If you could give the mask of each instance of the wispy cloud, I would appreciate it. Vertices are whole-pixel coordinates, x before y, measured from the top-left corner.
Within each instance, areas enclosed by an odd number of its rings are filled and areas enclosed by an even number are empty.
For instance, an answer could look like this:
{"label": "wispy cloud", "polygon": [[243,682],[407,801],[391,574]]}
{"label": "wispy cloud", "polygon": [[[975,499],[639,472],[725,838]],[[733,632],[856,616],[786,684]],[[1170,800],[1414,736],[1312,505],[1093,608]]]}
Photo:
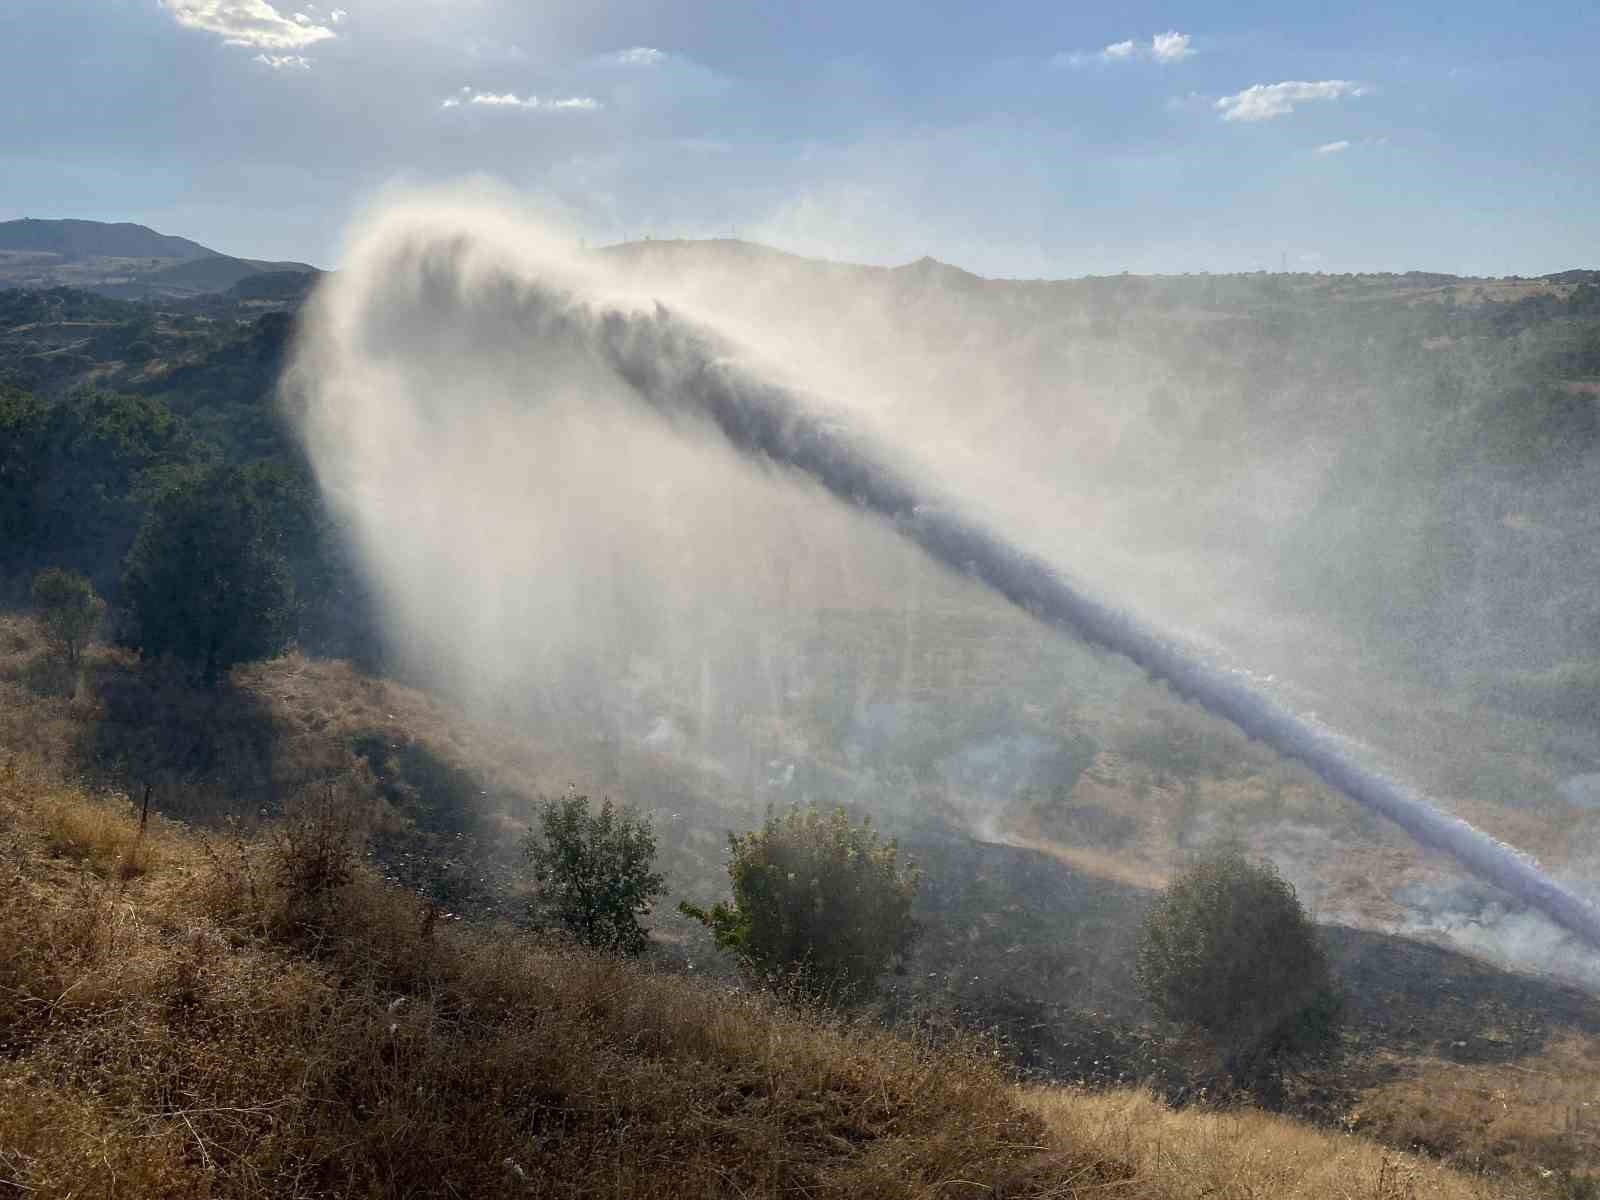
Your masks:
{"label": "wispy cloud", "polygon": [[276,55],[261,53],[254,56],[253,61],[260,63],[274,70],[310,70],[312,60],[302,55]]}
{"label": "wispy cloud", "polygon": [[304,12],[296,12],[286,16],[265,0],[161,0],[162,5],[170,12],[179,25],[221,35],[227,44],[268,50],[287,51],[298,50],[336,36],[335,32]]}
{"label": "wispy cloud", "polygon": [[456,94],[445,99],[440,106],[445,109],[455,109],[465,107],[480,107],[492,109],[552,110],[595,110],[601,107],[600,102],[592,97],[545,98],[532,95],[520,97],[514,93],[497,93],[477,91],[469,87],[463,87]]}
{"label": "wispy cloud", "polygon": [[1131,39],[1112,43],[1095,52],[1076,51],[1057,54],[1050,61],[1053,66],[1081,67],[1096,62],[1109,63],[1143,60],[1164,64],[1180,62],[1196,53],[1191,46],[1192,35],[1170,30],[1164,33],[1155,34],[1147,43]]}
{"label": "wispy cloud", "polygon": [[1336,99],[1347,95],[1358,96],[1364,94],[1364,89],[1351,82],[1342,80],[1286,81],[1270,85],[1258,84],[1216,101],[1216,108],[1221,111],[1223,120],[1254,122],[1280,117],[1293,112],[1296,104],[1303,101]]}
{"label": "wispy cloud", "polygon": [[1315,152],[1320,155],[1328,155],[1340,153],[1349,149],[1351,145],[1350,140],[1336,140],[1317,146]]}
{"label": "wispy cloud", "polygon": [[650,47],[636,46],[613,54],[610,60],[621,65],[638,66],[651,66],[663,62],[667,56],[663,51]]}

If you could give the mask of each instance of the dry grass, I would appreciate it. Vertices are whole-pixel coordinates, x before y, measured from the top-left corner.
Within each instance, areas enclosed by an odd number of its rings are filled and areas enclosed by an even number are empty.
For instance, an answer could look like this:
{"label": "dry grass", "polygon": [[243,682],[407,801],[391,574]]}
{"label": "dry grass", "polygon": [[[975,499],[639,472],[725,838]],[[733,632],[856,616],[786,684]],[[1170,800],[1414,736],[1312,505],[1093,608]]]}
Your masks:
{"label": "dry grass", "polygon": [[142,873],[119,870],[139,832],[124,798],[96,798],[65,785],[33,761],[13,756],[0,775],[0,1183],[28,1196],[711,1196],[908,1197],[1485,1196],[1503,1193],[1368,1145],[1262,1117],[1173,1114],[1141,1096],[1016,1089],[981,1044],[919,1041],[616,960],[575,955],[510,934],[439,927],[425,904],[358,871],[309,888],[282,856],[306,853],[307,835],[209,840],[153,819]]}
{"label": "dry grass", "polygon": [[[348,804],[370,804],[370,778],[349,753],[354,736],[380,730],[418,741],[447,764],[468,764],[498,802],[565,784],[584,748],[461,717],[421,691],[299,656],[241,669],[220,699],[196,694],[104,646],[91,651],[76,696],[38,676],[38,640],[29,620],[0,616],[0,1190],[44,1196],[533,1195],[560,1195],[1055,1196],[1481,1196],[1505,1194],[1352,1139],[1258,1117],[1173,1114],[1133,1093],[1018,1092],[979,1047],[933,1047],[620,963],[572,956],[514,936],[447,928],[417,899],[344,867],[315,824],[207,840],[154,816],[143,834],[127,797],[86,793],[61,774],[105,762],[98,778],[136,782],[134,754],[154,732],[205,727],[207,760],[155,777],[160,808],[197,819],[234,812],[250,830],[266,796],[302,792],[308,780],[342,779]],[[1447,1110],[1470,1139],[1524,1136],[1468,1107],[1478,1081],[1443,1072],[1366,1098],[1360,1126],[1396,1143],[1442,1147],[1424,1115]],[[1168,823],[1151,821],[1119,852],[1073,846],[1075,867],[1147,885],[1158,883]],[[1551,1161],[1538,1135],[1585,1120],[1580,1104],[1528,1092],[1509,1104],[1525,1123],[1528,1167]],[[1101,759],[1099,790],[1077,798],[1128,813],[1181,805],[1178,787],[1139,794]],[[1294,807],[1300,797],[1293,780],[1259,804]],[[1252,778],[1224,781],[1253,805]]]}
{"label": "dry grass", "polygon": [[1135,1182],[1122,1194],[1157,1200],[1215,1196],[1219,1200],[1311,1200],[1364,1197],[1380,1200],[1459,1200],[1496,1194],[1487,1183],[1430,1162],[1388,1150],[1359,1137],[1332,1135],[1261,1111],[1171,1111],[1143,1093],[1125,1091],[1086,1093],[1057,1089],[1033,1089],[1024,1094],[1024,1103],[1063,1143],[1094,1147],[1105,1159],[1125,1163]]}
{"label": "dry grass", "polygon": [[1552,1041],[1540,1054],[1518,1063],[1471,1065],[1432,1060],[1412,1065],[1406,1077],[1367,1091],[1351,1120],[1351,1126],[1395,1144],[1413,1146],[1469,1169],[1487,1167],[1537,1173],[1572,1169],[1579,1176],[1596,1175],[1600,1158],[1600,1037],[1569,1033]]}
{"label": "dry grass", "polygon": [[[280,864],[287,841],[202,843],[162,829],[163,855],[145,876],[100,875],[57,852],[57,814],[71,801],[83,822],[100,801],[44,787],[39,772],[12,764],[0,785],[8,826],[8,869],[0,883],[0,1021],[7,1050],[0,1100],[6,1182],[31,1195],[528,1195],[534,1179],[540,1195],[922,1195],[954,1178],[976,1181],[944,1194],[1015,1194],[1042,1166],[1039,1123],[1021,1111],[996,1067],[970,1051],[932,1049],[876,1030],[782,1011],[767,1001],[610,960],[573,955],[512,937],[438,930],[422,903],[361,874],[310,897]],[[106,805],[103,827],[128,834],[119,802]]]}

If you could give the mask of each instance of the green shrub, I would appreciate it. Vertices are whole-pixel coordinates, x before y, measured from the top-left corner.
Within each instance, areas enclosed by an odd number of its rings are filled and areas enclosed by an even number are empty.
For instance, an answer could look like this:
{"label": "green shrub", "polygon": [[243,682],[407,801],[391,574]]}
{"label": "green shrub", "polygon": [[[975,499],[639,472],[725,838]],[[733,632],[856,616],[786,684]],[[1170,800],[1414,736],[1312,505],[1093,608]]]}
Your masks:
{"label": "green shrub", "polygon": [[1330,987],[1327,964],[1314,927],[1291,886],[1270,863],[1256,864],[1231,851],[1201,860],[1180,875],[1153,904],[1142,925],[1135,975],[1142,994],[1164,1017],[1201,1034],[1221,1052],[1224,1066],[1236,1084],[1257,1086],[1276,1073],[1286,1059],[1329,1044],[1337,1005]]}
{"label": "green shrub", "polygon": [[775,989],[798,984],[825,998],[838,1000],[871,992],[877,977],[908,949],[916,931],[910,912],[920,881],[919,871],[898,864],[896,842],[881,840],[868,821],[853,827],[842,807],[823,817],[815,808],[794,808],[780,815],[770,813],[760,829],[729,837],[732,903],[718,903],[709,912],[686,903],[680,909],[710,927],[719,946],[736,954],[745,968]]}
{"label": "green shrub", "polygon": [[106,604],[96,593],[90,580],[78,572],[55,568],[47,568],[34,575],[31,590],[35,614],[52,649],[70,668],[76,669],[83,649],[91,640],[105,612]]}
{"label": "green shrub", "polygon": [[529,911],[537,923],[555,926],[586,947],[635,955],[646,948],[649,936],[638,920],[665,889],[665,877],[650,870],[657,850],[650,821],[630,810],[620,810],[607,798],[595,813],[587,796],[574,793],[559,799],[545,799],[540,809],[541,836],[530,833],[524,848],[534,874],[537,889]]}

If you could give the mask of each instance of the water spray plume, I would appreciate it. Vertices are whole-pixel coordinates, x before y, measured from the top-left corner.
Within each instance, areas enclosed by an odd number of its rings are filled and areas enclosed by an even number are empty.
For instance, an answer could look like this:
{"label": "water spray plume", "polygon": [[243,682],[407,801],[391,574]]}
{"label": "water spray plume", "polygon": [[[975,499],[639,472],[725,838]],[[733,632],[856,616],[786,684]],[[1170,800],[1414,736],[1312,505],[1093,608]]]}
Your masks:
{"label": "water spray plume", "polygon": [[[846,505],[880,518],[942,566],[977,581],[1041,623],[1125,657],[1178,693],[1312,771],[1335,788],[1546,916],[1593,947],[1600,948],[1600,910],[1541,870],[1531,859],[1431,804],[1414,789],[1361,763],[1351,743],[1243,682],[1244,673],[1219,665],[1070,580],[1060,570],[963,512],[862,434],[753,363],[732,338],[698,317],[684,317],[661,305],[617,297],[570,262],[546,262],[527,255],[523,242],[501,234],[432,233],[424,223],[373,235],[363,264],[329,286],[311,308],[291,386],[302,397],[309,450],[332,495],[358,487],[345,406],[354,390],[372,387],[386,348],[405,347],[407,363],[426,358],[428,345],[474,356],[514,356],[525,365],[620,389],[636,406],[691,434],[707,430],[753,463],[800,474]],[[402,470],[403,464],[367,455],[361,471]]]}

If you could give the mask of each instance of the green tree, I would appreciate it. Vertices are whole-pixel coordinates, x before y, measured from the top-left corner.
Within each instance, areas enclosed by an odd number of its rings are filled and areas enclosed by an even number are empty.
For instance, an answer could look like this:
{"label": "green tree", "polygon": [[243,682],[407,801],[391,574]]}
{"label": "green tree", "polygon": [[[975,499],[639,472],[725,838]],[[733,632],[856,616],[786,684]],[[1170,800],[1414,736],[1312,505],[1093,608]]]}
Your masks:
{"label": "green tree", "polygon": [[246,469],[228,468],[194,477],[166,491],[153,506],[129,554],[122,584],[130,619],[126,640],[143,655],[168,655],[195,664],[208,687],[235,664],[281,652],[292,628],[295,593],[276,531]]}
{"label": "green tree", "polygon": [[1285,1060],[1329,1044],[1337,1005],[1316,931],[1291,886],[1270,863],[1253,863],[1236,852],[1225,852],[1200,860],[1175,879],[1150,908],[1141,929],[1135,976],[1143,996],[1166,1018],[1199,1033],[1220,1051],[1225,1069],[1238,1085],[1260,1087],[1274,1079]]}
{"label": "green tree", "polygon": [[573,793],[559,799],[545,799],[540,808],[541,834],[529,834],[524,851],[533,871],[536,889],[529,911],[537,922],[558,927],[580,943],[593,948],[629,954],[641,953],[649,942],[638,917],[648,914],[653,900],[665,891],[665,877],[651,870],[657,847],[649,820],[606,799],[596,812],[585,795]]}
{"label": "green tree", "polygon": [[45,400],[21,394],[0,395],[0,535],[0,569],[21,571],[49,562],[81,569],[103,589],[115,583],[116,570],[134,540],[150,500],[183,471],[192,468],[200,453],[185,425],[159,402],[145,398],[81,389],[59,399]]}
{"label": "green tree", "polygon": [[870,993],[878,976],[908,950],[917,930],[910,911],[920,883],[920,871],[898,862],[896,842],[882,840],[867,820],[854,827],[842,807],[825,816],[813,808],[795,807],[781,814],[769,813],[761,828],[729,838],[732,903],[720,902],[709,911],[684,903],[681,910],[710,927],[719,946],[734,953],[746,968],[776,988],[796,981],[828,998],[840,999]]}
{"label": "green tree", "polygon": [[36,572],[31,588],[34,611],[49,644],[70,669],[77,669],[83,648],[89,643],[104,614],[106,606],[86,577],[76,572],[53,567]]}

